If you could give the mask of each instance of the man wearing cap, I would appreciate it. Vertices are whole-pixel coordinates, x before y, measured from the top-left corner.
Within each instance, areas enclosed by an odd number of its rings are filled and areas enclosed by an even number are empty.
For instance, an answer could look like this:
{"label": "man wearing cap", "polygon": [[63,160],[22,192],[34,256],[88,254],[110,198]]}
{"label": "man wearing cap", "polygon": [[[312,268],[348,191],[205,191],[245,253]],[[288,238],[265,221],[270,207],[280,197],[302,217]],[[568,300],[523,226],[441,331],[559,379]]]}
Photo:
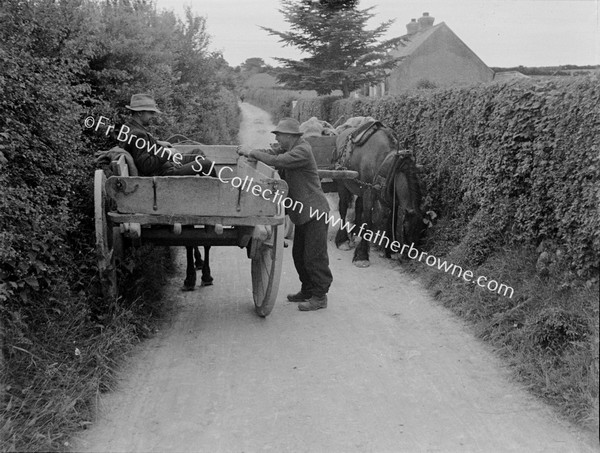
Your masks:
{"label": "man wearing cap", "polygon": [[194,160],[183,165],[179,162],[172,160],[174,153],[164,150],[163,146],[170,146],[170,144],[156,140],[146,128],[157,113],[162,113],[157,107],[155,100],[149,94],[134,94],[131,98],[131,103],[125,107],[132,111],[132,119],[121,128],[118,138],[123,143],[122,147],[131,154],[140,176],[156,176],[209,175],[209,171],[213,169],[209,176],[216,176],[212,162],[203,157],[199,160],[191,156],[183,156],[186,161]]}
{"label": "man wearing cap", "polygon": [[291,118],[285,118],[280,121],[273,133],[279,146],[278,149],[267,151],[252,150],[248,151],[240,149],[239,153],[277,168],[288,185],[288,197],[295,202],[296,210],[291,209],[286,212],[296,227],[294,237],[292,252],[294,263],[301,282],[301,290],[296,294],[286,296],[290,302],[305,302],[298,305],[300,311],[311,311],[327,307],[327,293],[332,282],[332,277],[327,250],[327,224],[324,219],[318,220],[315,215],[329,212],[329,205],[321,186],[315,161],[310,144],[302,138],[298,121]]}

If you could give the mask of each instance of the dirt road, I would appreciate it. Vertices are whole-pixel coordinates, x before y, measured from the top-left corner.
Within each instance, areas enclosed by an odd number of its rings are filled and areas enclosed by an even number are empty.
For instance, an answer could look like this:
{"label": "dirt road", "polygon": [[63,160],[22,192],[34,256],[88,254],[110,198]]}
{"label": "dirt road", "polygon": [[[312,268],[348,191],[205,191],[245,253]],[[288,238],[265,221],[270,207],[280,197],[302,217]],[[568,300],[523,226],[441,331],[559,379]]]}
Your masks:
{"label": "dirt road", "polygon": [[[278,301],[271,315],[263,320],[253,313],[249,261],[239,248],[216,247],[210,252],[215,285],[187,293],[179,292],[182,275],[175,277],[169,290],[174,310],[167,328],[142,346],[123,372],[122,389],[102,399],[99,420],[74,446],[75,451],[102,452],[461,452],[598,452],[597,446],[577,430],[557,420],[550,410],[509,380],[507,372],[484,346],[472,337],[462,323],[431,301],[418,283],[403,273],[396,264],[373,255],[370,269],[358,269],[351,264],[351,253],[329,248],[334,279],[327,310],[304,313],[285,300],[285,295],[298,289],[298,280],[287,248]],[[269,116],[247,104],[242,105],[245,116],[241,141],[257,147],[271,142]]]}

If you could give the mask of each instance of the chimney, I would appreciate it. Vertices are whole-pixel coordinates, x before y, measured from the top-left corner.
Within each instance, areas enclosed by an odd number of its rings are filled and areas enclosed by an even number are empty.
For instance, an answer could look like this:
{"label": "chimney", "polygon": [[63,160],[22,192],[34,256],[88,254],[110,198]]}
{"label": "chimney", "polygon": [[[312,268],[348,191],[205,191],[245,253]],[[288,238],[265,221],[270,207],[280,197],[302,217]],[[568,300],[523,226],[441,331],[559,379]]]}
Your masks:
{"label": "chimney", "polygon": [[407,33],[408,35],[412,35],[418,32],[419,30],[419,25],[416,19],[412,18],[414,19],[411,19],[411,22],[406,25],[407,29]]}
{"label": "chimney", "polygon": [[434,22],[434,17],[430,17],[428,12],[424,12],[422,17],[418,18],[419,29],[421,31],[431,28]]}

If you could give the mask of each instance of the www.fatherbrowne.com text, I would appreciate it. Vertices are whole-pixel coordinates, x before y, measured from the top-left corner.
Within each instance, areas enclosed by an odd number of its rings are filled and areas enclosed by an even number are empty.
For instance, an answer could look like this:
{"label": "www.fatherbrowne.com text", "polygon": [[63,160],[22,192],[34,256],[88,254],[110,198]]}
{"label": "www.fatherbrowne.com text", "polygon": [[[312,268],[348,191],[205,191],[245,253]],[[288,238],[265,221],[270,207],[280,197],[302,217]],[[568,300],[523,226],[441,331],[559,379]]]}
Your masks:
{"label": "www.fatherbrowne.com text", "polygon": [[[390,249],[394,253],[405,254],[411,259],[415,259],[431,267],[436,267],[440,270],[462,279],[466,282],[475,284],[492,292],[512,298],[514,293],[514,288],[483,276],[475,276],[471,270],[464,270],[459,266],[436,257],[414,247],[414,243],[408,244],[403,244],[397,241],[392,241],[381,231],[373,232],[363,223],[356,234],[364,240]],[[295,211],[300,215],[304,210],[304,204],[284,196],[278,189],[274,194],[272,190],[255,183],[253,178],[234,176],[238,172],[231,167],[223,166],[217,172],[213,161],[211,167],[206,173],[216,172],[218,179],[223,183],[230,184],[235,188],[242,190],[282,206],[286,209]],[[148,144],[143,138],[139,138],[130,133],[130,128],[123,124],[116,138],[121,142],[131,143],[134,139],[135,146],[146,150],[151,154],[163,156],[166,151],[168,159],[180,164],[184,156],[172,148]],[[327,212],[321,212],[309,205],[309,217],[322,221],[333,227],[339,227],[350,234],[354,232],[356,225],[331,215]],[[92,116],[85,118],[84,127],[96,130],[103,125],[109,124],[103,121],[109,119],[101,116],[97,122]],[[202,162],[205,158],[201,155],[195,155],[195,165],[191,168],[199,174],[204,171]],[[110,125],[107,130],[107,135],[114,129],[114,125]]]}
{"label": "www.fatherbrowne.com text", "polygon": [[[458,278],[462,278],[466,282],[476,284],[491,291],[507,297],[512,298],[514,293],[514,289],[507,285],[498,282],[485,276],[477,276],[476,278],[471,270],[463,270],[463,268],[455,264],[444,261],[424,251],[419,251],[413,244],[403,244],[397,241],[392,241],[386,236],[385,232],[378,231],[374,232],[366,228],[367,223],[363,223],[356,234],[363,239],[373,243],[390,249],[394,253],[405,254],[411,259],[422,262],[431,267],[435,267]],[[356,225],[331,215],[326,212],[320,212],[310,208],[310,216],[322,220],[333,227],[339,226],[350,234],[354,232]]]}

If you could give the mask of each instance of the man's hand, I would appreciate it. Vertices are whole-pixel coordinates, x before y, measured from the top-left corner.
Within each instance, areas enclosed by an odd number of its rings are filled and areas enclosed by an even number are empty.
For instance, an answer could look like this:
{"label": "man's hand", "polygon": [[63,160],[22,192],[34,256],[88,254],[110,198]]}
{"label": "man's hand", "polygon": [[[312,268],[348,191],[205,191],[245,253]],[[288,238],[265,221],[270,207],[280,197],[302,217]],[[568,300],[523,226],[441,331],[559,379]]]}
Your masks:
{"label": "man's hand", "polygon": [[168,148],[170,148],[174,146],[170,143],[166,141],[163,141],[157,140],[157,144],[160,146]]}
{"label": "man's hand", "polygon": [[248,146],[244,145],[239,145],[236,150],[238,154],[239,155],[247,157],[249,154],[249,153],[251,150]]}
{"label": "man's hand", "polygon": [[257,160],[256,159],[252,157],[252,149],[244,145],[240,145],[239,147],[238,145],[237,152],[238,154],[247,158],[249,162],[254,162]]}

